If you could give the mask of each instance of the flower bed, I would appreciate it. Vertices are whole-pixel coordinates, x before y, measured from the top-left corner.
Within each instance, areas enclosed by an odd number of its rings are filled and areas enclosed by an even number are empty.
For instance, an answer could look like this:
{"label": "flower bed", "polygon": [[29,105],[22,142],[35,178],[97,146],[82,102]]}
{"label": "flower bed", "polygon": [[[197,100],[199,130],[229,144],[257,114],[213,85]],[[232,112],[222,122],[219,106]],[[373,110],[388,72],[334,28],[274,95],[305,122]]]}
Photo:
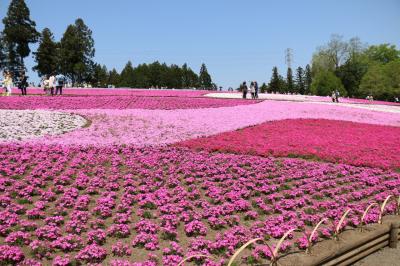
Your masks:
{"label": "flower bed", "polygon": [[[66,95],[94,96],[122,96],[126,95],[131,96],[136,96],[159,97],[200,97],[210,92],[205,90],[176,90],[168,89],[164,90],[146,89],[140,89],[120,88],[116,89],[96,88],[63,88],[63,94]],[[45,95],[43,88],[37,88],[31,87],[27,89],[28,94]],[[12,91],[13,94],[21,94],[20,90],[15,87]]]}
{"label": "flower bed", "polygon": [[319,118],[339,120],[344,120],[374,124],[400,126],[400,114],[379,112],[356,108],[306,103],[278,102],[262,102],[260,103],[230,107],[178,110],[110,110],[106,109],[73,110],[73,112],[88,118],[92,123],[90,127],[77,130],[60,136],[36,140],[40,143],[57,144],[68,144],[97,145],[130,144],[141,146],[169,144],[198,137],[208,136],[259,124],[268,121],[302,118]]}
{"label": "flower bed", "polygon": [[0,110],[0,142],[9,141],[15,141],[36,138],[44,136],[57,135],[63,134],[84,126],[87,122],[82,116],[59,112],[40,111],[4,110]]}
{"label": "flower bed", "polygon": [[[146,148],[138,149],[130,147],[87,148],[40,145],[0,145],[0,243],[0,250],[4,250],[2,262],[15,263],[25,259],[26,263],[54,261],[58,265],[71,262],[119,265],[124,262],[148,261],[146,265],[156,265],[155,261],[164,265],[176,265],[184,256],[201,253],[212,256],[214,262],[205,265],[221,265],[240,246],[250,239],[257,237],[268,239],[280,238],[289,228],[308,230],[325,216],[337,222],[346,208],[353,209],[346,221],[347,227],[359,224],[361,213],[370,201],[382,202],[388,195],[400,195],[400,174],[384,170],[356,167],[339,164],[309,162],[297,159],[277,159],[238,155],[198,153],[186,149],[168,148]],[[301,234],[295,233],[290,236],[291,241],[285,242],[284,249],[295,249],[295,243],[302,247]],[[249,260],[266,257],[265,246],[260,246],[247,255]],[[378,210],[374,207],[367,216],[366,222],[377,222]],[[330,237],[332,233],[329,223],[322,228],[320,237]],[[396,207],[394,202],[389,202],[384,213],[393,213]]]}
{"label": "flower bed", "polygon": [[287,120],[264,123],[256,126],[203,138],[188,140],[177,145],[210,151],[228,152],[266,156],[316,158],[327,161],[344,163],[359,166],[365,166],[400,169],[400,127],[380,126],[342,121],[315,119],[301,119],[297,120]]}
{"label": "flower bed", "polygon": [[158,109],[162,110],[183,109],[213,108],[252,104],[259,101],[250,100],[234,99],[233,100],[225,99],[196,98],[182,97],[148,97],[126,96],[76,96],[72,97],[68,96],[58,97],[42,97],[38,96],[22,97],[12,96],[14,97],[0,97],[0,109],[51,109],[58,110],[95,109]]}

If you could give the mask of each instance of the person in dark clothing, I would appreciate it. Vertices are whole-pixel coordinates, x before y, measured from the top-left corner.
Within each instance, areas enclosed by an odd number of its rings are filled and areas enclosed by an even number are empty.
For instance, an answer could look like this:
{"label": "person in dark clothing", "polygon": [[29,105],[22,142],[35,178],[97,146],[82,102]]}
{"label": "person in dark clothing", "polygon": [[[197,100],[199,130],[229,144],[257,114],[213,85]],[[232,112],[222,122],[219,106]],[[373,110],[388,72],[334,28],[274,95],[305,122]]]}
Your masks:
{"label": "person in dark clothing", "polygon": [[21,91],[22,96],[23,95],[27,95],[27,90],[28,84],[27,80],[28,78],[25,74],[25,72],[21,72],[20,81],[19,79],[18,87]]}
{"label": "person in dark clothing", "polygon": [[244,83],[243,81],[242,89],[243,95],[243,99],[246,99],[247,97],[248,88],[245,81]]}
{"label": "person in dark clothing", "polygon": [[255,99],[258,99],[258,93],[259,89],[257,81],[254,81],[255,93]]}
{"label": "person in dark clothing", "polygon": [[338,104],[339,102],[340,93],[339,92],[336,88],[335,93],[335,99]]}
{"label": "person in dark clothing", "polygon": [[251,81],[250,86],[251,99],[255,99],[255,89],[254,82],[252,82]]}
{"label": "person in dark clothing", "polygon": [[62,89],[65,83],[65,76],[61,74],[59,74],[55,77],[56,79],[56,92],[55,94],[57,95],[59,91],[60,95],[62,95]]}

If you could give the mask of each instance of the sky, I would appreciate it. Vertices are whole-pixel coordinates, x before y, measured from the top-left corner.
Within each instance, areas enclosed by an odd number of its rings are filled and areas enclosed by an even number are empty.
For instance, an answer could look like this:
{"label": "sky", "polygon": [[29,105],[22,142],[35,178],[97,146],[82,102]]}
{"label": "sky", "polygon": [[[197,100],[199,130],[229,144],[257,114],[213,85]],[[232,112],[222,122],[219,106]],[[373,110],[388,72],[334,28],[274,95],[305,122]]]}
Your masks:
{"label": "sky", "polygon": [[[225,88],[231,86],[235,88],[243,81],[257,80],[259,84],[269,81],[273,66],[277,66],[281,74],[285,75],[287,67],[285,63],[285,48],[291,48],[293,52],[292,69],[308,64],[317,47],[327,43],[332,34],[340,34],[346,39],[357,37],[367,44],[391,43],[400,48],[400,0],[289,0],[283,1],[257,0],[114,0],[25,0],[31,12],[31,17],[36,23],[39,31],[48,26],[58,41],[69,24],[73,24],[76,18],[81,17],[92,31],[96,50],[95,61],[106,65],[108,69],[116,68],[119,72],[129,60],[135,65],[157,61],[181,65],[186,62],[197,74],[203,61],[216,84]],[[31,69],[34,65],[32,54],[25,60],[32,81],[38,81],[38,77]],[[5,16],[10,0],[0,0],[0,20]],[[36,49],[37,45],[32,45],[32,50]]]}

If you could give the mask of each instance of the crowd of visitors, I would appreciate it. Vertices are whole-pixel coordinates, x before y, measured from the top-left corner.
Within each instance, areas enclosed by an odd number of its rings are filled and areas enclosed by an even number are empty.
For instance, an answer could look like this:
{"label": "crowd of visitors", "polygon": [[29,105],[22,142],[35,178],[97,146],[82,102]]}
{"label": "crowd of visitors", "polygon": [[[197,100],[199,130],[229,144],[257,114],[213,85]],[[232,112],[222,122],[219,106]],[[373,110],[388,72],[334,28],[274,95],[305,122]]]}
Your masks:
{"label": "crowd of visitors", "polygon": [[333,91],[332,90],[331,99],[332,97],[332,102],[334,102],[339,103],[339,99],[340,95],[339,91],[337,89]]}
{"label": "crowd of visitors", "polygon": [[259,90],[258,83],[256,81],[252,81],[250,84],[250,88],[249,89],[246,82],[243,82],[242,87],[243,99],[246,99],[248,91],[250,91],[251,97],[253,99],[258,99],[258,94]]}
{"label": "crowd of visitors", "polygon": [[[27,95],[28,81],[28,77],[24,70],[17,72],[17,76],[13,80],[13,75],[11,71],[4,70],[3,75],[3,80],[0,79],[0,87],[3,88],[2,96],[11,96],[12,92],[12,87],[16,87],[21,91],[21,95]],[[52,96],[57,94],[62,95],[62,90],[66,83],[66,77],[61,74],[56,74],[58,75],[52,74],[54,75],[49,75],[44,77],[41,82],[40,86],[43,87],[46,94]]]}
{"label": "crowd of visitors", "polygon": [[66,80],[65,76],[61,74],[56,74],[58,75],[49,75],[44,77],[41,82],[42,86],[44,89],[47,95],[51,95],[51,96],[59,94],[60,95],[62,95],[62,89],[64,86],[66,82]]}

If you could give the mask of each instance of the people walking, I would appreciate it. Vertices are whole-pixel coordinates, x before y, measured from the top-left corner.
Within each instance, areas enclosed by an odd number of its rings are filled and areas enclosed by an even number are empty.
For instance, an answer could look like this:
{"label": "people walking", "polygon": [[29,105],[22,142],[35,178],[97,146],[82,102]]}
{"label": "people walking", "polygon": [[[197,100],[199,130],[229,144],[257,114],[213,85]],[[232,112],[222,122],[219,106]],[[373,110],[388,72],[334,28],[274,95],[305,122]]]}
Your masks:
{"label": "people walking", "polygon": [[18,84],[18,88],[21,90],[21,94],[23,95],[27,95],[27,91],[28,83],[27,81],[28,77],[26,76],[24,71],[22,71],[21,74],[20,79]]}
{"label": "people walking", "polygon": [[60,74],[58,74],[58,76],[57,74],[55,78],[56,80],[56,90],[55,95],[57,95],[59,91],[59,96],[60,95],[62,95],[62,89],[65,83],[65,79],[66,80],[64,75]]}
{"label": "people walking", "polygon": [[336,96],[335,91],[332,91],[331,95],[332,101],[332,102],[336,102]]}
{"label": "people walking", "polygon": [[243,82],[242,87],[243,99],[246,99],[247,97],[248,88],[246,82]]}

